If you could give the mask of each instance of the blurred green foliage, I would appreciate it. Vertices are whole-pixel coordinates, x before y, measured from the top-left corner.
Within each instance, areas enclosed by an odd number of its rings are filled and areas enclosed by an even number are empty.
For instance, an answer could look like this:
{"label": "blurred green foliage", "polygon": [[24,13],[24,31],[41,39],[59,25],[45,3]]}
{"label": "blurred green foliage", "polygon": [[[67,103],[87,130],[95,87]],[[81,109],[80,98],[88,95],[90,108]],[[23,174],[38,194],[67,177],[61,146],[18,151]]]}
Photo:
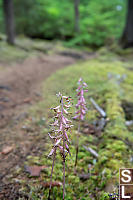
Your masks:
{"label": "blurred green foliage", "polygon": [[[99,1],[101,0],[84,0],[80,1],[79,12],[80,10],[80,33],[76,34],[74,31],[74,24],[75,20],[74,11],[74,0],[39,0],[24,0],[22,1],[14,0],[15,8],[16,24],[17,34],[24,34],[31,37],[36,38],[55,39],[59,39],[67,41],[67,45],[71,46],[76,45],[82,45],[101,46],[105,44],[111,43],[116,39],[120,37],[124,24],[125,20],[126,4],[126,0],[115,0],[111,1],[105,0]],[[2,9],[0,9],[0,28],[3,23]],[[1,4],[2,0],[0,0],[0,7],[2,8]]]}
{"label": "blurred green foliage", "polygon": [[3,31],[3,18],[2,5],[2,0],[0,0],[0,32]]}
{"label": "blurred green foliage", "polygon": [[93,45],[100,46],[107,43],[112,43],[112,42],[115,38],[119,38],[121,34],[123,28],[125,15],[126,7],[125,1],[121,0],[115,0],[111,1],[103,0],[102,1],[98,0],[90,0],[88,4],[88,1],[84,0],[85,4],[81,4],[80,8],[81,18],[80,24],[81,30],[81,35],[77,36],[75,40],[76,43],[83,44],[88,44]]}

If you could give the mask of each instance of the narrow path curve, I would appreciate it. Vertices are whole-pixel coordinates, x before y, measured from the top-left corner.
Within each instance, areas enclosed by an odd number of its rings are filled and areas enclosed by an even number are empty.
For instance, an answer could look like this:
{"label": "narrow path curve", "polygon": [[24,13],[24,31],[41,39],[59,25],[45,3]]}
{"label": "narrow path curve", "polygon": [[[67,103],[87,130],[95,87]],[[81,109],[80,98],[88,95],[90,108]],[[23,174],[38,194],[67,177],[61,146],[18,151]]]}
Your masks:
{"label": "narrow path curve", "polygon": [[8,67],[8,69],[0,73],[0,128],[3,128],[5,125],[5,123],[9,122],[13,116],[17,115],[16,114],[15,112],[22,108],[22,107],[26,105],[24,104],[31,103],[37,100],[40,94],[40,83],[57,70],[66,66],[74,63],[76,59],[65,57],[66,56],[54,55],[50,56],[46,55],[41,55],[38,57],[34,57],[26,59],[23,63],[19,64],[15,64],[14,66]]}
{"label": "narrow path curve", "polygon": [[[11,174],[10,171],[21,163],[33,149],[36,141],[41,139],[35,133],[27,133],[23,131],[20,127],[19,122],[28,116],[27,111],[28,107],[41,99],[41,84],[46,78],[57,70],[66,66],[73,64],[77,62],[77,57],[73,57],[68,55],[59,54],[51,55],[40,54],[39,56],[26,59],[26,60],[21,63],[13,64],[10,66],[6,66],[6,70],[0,71],[0,179],[5,181],[7,176],[9,180]],[[13,149],[10,153],[4,154],[2,152],[4,148],[5,151],[8,147]],[[86,55],[85,53],[85,58],[89,59],[95,55]]]}

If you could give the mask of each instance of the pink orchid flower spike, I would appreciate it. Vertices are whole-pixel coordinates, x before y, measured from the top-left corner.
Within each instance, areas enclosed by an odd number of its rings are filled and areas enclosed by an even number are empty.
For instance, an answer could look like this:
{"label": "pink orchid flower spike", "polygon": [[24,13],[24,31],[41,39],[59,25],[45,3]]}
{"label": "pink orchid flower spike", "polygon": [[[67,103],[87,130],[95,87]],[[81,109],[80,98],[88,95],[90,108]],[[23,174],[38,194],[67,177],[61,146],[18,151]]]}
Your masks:
{"label": "pink orchid flower spike", "polygon": [[67,118],[69,115],[69,109],[71,106],[71,102],[70,104],[71,98],[69,97],[64,96],[60,93],[56,95],[60,98],[60,105],[57,106],[53,108],[51,108],[54,112],[55,116],[53,117],[54,121],[51,125],[52,129],[51,133],[48,134],[50,138],[53,142],[53,145],[51,150],[48,156],[53,156],[53,162],[52,167],[50,180],[50,184],[49,195],[48,200],[50,200],[51,190],[52,181],[52,177],[54,166],[55,161],[56,157],[57,148],[58,148],[61,155],[61,157],[63,161],[63,200],[64,200],[65,196],[65,167],[66,157],[69,153],[70,156],[69,144],[70,144],[68,135],[68,131],[70,130],[73,125],[72,125],[70,120]]}
{"label": "pink orchid flower spike", "polygon": [[76,91],[77,91],[77,99],[78,99],[77,103],[75,107],[76,107],[76,110],[75,115],[73,119],[77,119],[78,121],[78,130],[77,141],[76,152],[75,167],[76,168],[78,157],[79,141],[79,140],[80,124],[82,120],[84,120],[85,115],[87,110],[86,103],[84,96],[84,93],[89,91],[86,89],[87,85],[84,81],[83,83],[83,79],[81,77],[78,82],[78,87]]}

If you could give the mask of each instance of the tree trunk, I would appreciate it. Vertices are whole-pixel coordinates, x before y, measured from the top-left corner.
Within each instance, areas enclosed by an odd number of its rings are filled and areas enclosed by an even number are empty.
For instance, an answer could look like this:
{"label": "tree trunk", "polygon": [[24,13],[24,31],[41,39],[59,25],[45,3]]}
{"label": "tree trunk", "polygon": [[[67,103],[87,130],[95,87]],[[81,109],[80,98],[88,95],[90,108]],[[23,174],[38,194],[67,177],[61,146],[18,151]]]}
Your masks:
{"label": "tree trunk", "polygon": [[14,17],[14,11],[13,4],[13,0],[3,0],[3,7],[5,18],[5,25],[7,37],[7,42],[10,44],[14,45],[15,41],[15,32]]}
{"label": "tree trunk", "polygon": [[75,31],[77,34],[80,30],[79,23],[79,6],[80,0],[74,0],[74,4],[75,14]]}
{"label": "tree trunk", "polygon": [[128,8],[127,14],[126,23],[122,36],[120,40],[120,42],[124,48],[133,47],[133,0],[128,0],[128,6],[127,10]]}

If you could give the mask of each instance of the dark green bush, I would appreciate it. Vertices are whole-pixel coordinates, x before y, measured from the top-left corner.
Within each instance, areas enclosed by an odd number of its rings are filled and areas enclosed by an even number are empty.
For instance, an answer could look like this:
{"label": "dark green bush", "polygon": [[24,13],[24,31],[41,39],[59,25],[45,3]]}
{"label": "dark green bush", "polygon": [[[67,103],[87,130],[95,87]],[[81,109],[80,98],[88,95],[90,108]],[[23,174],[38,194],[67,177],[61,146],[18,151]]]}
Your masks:
{"label": "dark green bush", "polygon": [[125,12],[126,10],[125,1],[121,0],[115,0],[111,1],[103,0],[102,1],[98,0],[90,0],[88,4],[81,4],[80,7],[81,18],[80,23],[81,33],[74,38],[71,42],[70,44],[75,45],[73,44],[84,45],[100,46],[107,43],[111,43],[114,39],[118,39],[121,35],[125,20]]}
{"label": "dark green bush", "polygon": [[[99,1],[101,0],[84,0],[80,1],[80,8],[79,6],[80,14],[80,34],[76,34],[74,31],[74,0],[24,0],[22,1],[14,0],[15,8],[16,24],[17,34],[24,34],[31,37],[35,38],[40,37],[38,38],[51,39],[61,39],[67,41],[67,45],[71,46],[76,45],[82,45],[101,46],[107,43],[111,43],[114,40],[120,37],[124,24],[125,15],[126,7],[125,9],[126,0],[115,0],[111,1],[105,0]],[[0,25],[3,25],[2,9],[0,9]],[[0,0],[0,7],[2,8],[1,4],[2,0]]]}
{"label": "dark green bush", "polygon": [[29,36],[33,37],[37,37],[51,39],[59,38],[60,39],[64,39],[67,37],[72,37],[73,31],[73,9],[71,6],[70,1],[62,0],[63,1],[55,0],[56,1],[50,0],[24,0],[20,2],[20,1],[16,0],[15,3],[16,16],[17,16],[16,20],[17,28],[18,33],[23,33]]}

